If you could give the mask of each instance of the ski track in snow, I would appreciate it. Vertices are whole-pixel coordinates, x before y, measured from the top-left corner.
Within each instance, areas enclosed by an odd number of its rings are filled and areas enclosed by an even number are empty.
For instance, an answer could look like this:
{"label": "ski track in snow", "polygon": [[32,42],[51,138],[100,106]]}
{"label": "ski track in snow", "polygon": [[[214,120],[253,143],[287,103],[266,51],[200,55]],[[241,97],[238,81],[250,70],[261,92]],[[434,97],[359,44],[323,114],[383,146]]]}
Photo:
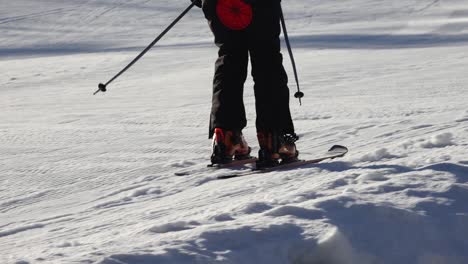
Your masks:
{"label": "ski track in snow", "polygon": [[[348,4],[310,0],[290,1],[284,5],[305,96],[302,107],[291,99],[291,110],[300,139],[298,146],[303,157],[315,157],[334,144],[346,145],[351,151],[345,158],[299,168],[219,181],[215,177],[232,173],[232,169],[210,170],[206,168],[211,148],[206,134],[210,108],[212,68],[216,53],[209,30],[199,9],[192,11],[154,49],[109,88],[108,93],[92,96],[97,84],[112,76],[189,4],[166,0],[92,1],[19,0],[3,3],[0,15],[0,166],[0,263],[304,263],[359,264],[390,263],[415,264],[438,263],[467,264],[468,201],[468,129],[467,90],[468,4],[461,0],[439,1],[428,0],[390,1],[353,0]],[[246,83],[245,101],[249,123],[244,134],[256,153],[255,118],[252,82],[250,78]],[[188,172],[182,176],[174,176],[180,171]]]}

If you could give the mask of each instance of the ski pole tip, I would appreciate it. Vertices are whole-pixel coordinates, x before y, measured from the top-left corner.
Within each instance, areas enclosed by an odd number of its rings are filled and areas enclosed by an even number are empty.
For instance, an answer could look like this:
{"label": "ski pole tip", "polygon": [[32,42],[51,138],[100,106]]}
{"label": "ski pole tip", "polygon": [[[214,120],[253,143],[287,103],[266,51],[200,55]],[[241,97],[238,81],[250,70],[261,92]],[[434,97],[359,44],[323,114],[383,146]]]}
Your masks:
{"label": "ski pole tip", "polygon": [[107,90],[106,85],[102,83],[101,82],[98,86],[98,90],[92,95],[95,95],[100,92],[106,92]]}
{"label": "ski pole tip", "polygon": [[304,97],[304,93],[299,91],[297,92],[296,92],[294,96],[295,98],[299,98],[299,99]]}
{"label": "ski pole tip", "polygon": [[296,98],[299,100],[300,105],[302,105],[302,100],[300,100],[304,97],[304,93],[300,91],[299,91],[295,93],[294,96]]}
{"label": "ski pole tip", "polygon": [[101,83],[98,85],[99,91],[106,92],[107,91],[106,86],[105,84]]}

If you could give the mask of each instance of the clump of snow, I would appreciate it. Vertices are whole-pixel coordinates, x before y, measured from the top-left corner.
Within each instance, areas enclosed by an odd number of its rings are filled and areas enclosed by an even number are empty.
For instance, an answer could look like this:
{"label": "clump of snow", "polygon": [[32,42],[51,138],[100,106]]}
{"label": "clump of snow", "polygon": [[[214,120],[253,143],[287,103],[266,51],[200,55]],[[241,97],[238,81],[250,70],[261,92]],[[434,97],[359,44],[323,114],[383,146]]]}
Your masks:
{"label": "clump of snow", "polygon": [[366,162],[372,162],[379,161],[387,159],[391,159],[398,158],[398,156],[390,154],[387,148],[382,148],[377,150],[372,153],[367,154],[363,156],[359,159],[359,161]]}
{"label": "clump of snow", "polygon": [[179,231],[188,230],[199,224],[198,223],[193,221],[189,222],[183,221],[176,221],[178,222],[173,222],[160,225],[157,225],[150,228],[149,231],[155,233],[164,233],[175,232]]}
{"label": "clump of snow", "polygon": [[369,171],[365,172],[356,178],[357,181],[360,182],[365,182],[380,181],[384,181],[388,179],[386,176],[386,175],[390,174],[395,171],[393,170],[372,170],[374,171]]}
{"label": "clump of snow", "polygon": [[230,221],[235,219],[229,214],[227,213],[221,213],[223,214],[219,214],[211,217],[211,219],[215,220],[216,221],[222,222],[225,221]]}
{"label": "clump of snow", "polygon": [[128,193],[128,197],[135,197],[147,195],[152,194],[161,194],[161,190],[160,189],[151,187],[146,187],[148,188],[142,188],[134,190],[129,194]]}
{"label": "clump of snow", "polygon": [[453,142],[454,137],[452,133],[448,132],[440,134],[438,134],[433,136],[428,140],[420,144],[421,147],[426,148],[441,148],[453,145],[457,145]]}
{"label": "clump of snow", "polygon": [[56,245],[56,247],[61,248],[74,247],[79,246],[82,244],[76,241],[65,241],[61,243]]}
{"label": "clump of snow", "polygon": [[426,164],[435,164],[448,161],[452,159],[451,155],[442,155],[440,156],[435,156],[427,158],[425,161]]}
{"label": "clump of snow", "polygon": [[296,206],[292,206],[288,205],[290,206],[281,206],[273,209],[265,213],[265,215],[277,217],[284,216],[293,216],[298,218],[311,219],[318,219],[323,217],[323,212],[319,210],[315,209],[308,209],[301,207]]}
{"label": "clump of snow", "polygon": [[323,263],[330,264],[369,264],[373,263],[373,256],[357,253],[348,239],[340,231],[337,227],[333,228],[318,240],[316,248],[312,250],[310,249],[296,252],[292,257],[291,263],[312,264],[319,264]]}
{"label": "clump of snow", "polygon": [[354,188],[350,187],[346,187],[348,188],[343,189],[342,194],[345,195],[358,193],[358,191]]}
{"label": "clump of snow", "polygon": [[251,214],[261,213],[268,210],[272,208],[272,206],[268,204],[261,202],[253,202],[241,206],[235,210],[240,213]]}

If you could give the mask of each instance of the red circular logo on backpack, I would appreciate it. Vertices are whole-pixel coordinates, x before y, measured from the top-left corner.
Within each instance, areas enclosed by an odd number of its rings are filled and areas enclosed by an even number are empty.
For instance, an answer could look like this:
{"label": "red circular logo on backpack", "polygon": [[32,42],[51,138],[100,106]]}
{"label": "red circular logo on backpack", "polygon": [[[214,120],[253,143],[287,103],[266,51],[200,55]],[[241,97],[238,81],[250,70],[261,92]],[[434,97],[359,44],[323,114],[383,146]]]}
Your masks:
{"label": "red circular logo on backpack", "polygon": [[219,18],[223,25],[224,25],[230,29],[235,30],[242,30],[246,28],[251,24],[253,15],[252,8],[249,4],[247,4],[241,0],[218,0],[216,11]]}

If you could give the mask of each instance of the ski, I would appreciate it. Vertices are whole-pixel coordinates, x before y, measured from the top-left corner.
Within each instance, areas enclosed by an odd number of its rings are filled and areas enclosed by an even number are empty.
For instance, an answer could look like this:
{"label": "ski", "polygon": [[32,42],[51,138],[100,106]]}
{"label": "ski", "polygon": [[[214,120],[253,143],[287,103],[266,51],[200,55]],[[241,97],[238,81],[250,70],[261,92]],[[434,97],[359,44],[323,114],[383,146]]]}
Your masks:
{"label": "ski", "polygon": [[255,163],[257,159],[256,157],[250,157],[248,158],[247,158],[239,160],[234,160],[227,163],[215,164],[211,164],[207,165],[207,167],[212,168],[229,168],[233,167],[240,166],[252,163]]}
{"label": "ski", "polygon": [[305,165],[318,163],[325,160],[329,159],[333,159],[345,156],[348,151],[346,147],[338,145],[334,145],[321,157],[313,159],[301,160],[283,164],[277,166],[260,169],[255,168],[246,172],[237,173],[225,175],[218,176],[217,179],[227,179],[239,177],[246,176],[254,174],[265,173],[274,171],[278,171],[297,168]]}
{"label": "ski", "polygon": [[197,169],[186,169],[173,173],[177,176],[184,176],[201,172],[212,169],[227,169],[246,165],[255,163],[257,159],[256,157],[249,157],[249,158],[238,160],[234,160],[230,162],[226,163],[218,164],[210,164],[205,167]]}

